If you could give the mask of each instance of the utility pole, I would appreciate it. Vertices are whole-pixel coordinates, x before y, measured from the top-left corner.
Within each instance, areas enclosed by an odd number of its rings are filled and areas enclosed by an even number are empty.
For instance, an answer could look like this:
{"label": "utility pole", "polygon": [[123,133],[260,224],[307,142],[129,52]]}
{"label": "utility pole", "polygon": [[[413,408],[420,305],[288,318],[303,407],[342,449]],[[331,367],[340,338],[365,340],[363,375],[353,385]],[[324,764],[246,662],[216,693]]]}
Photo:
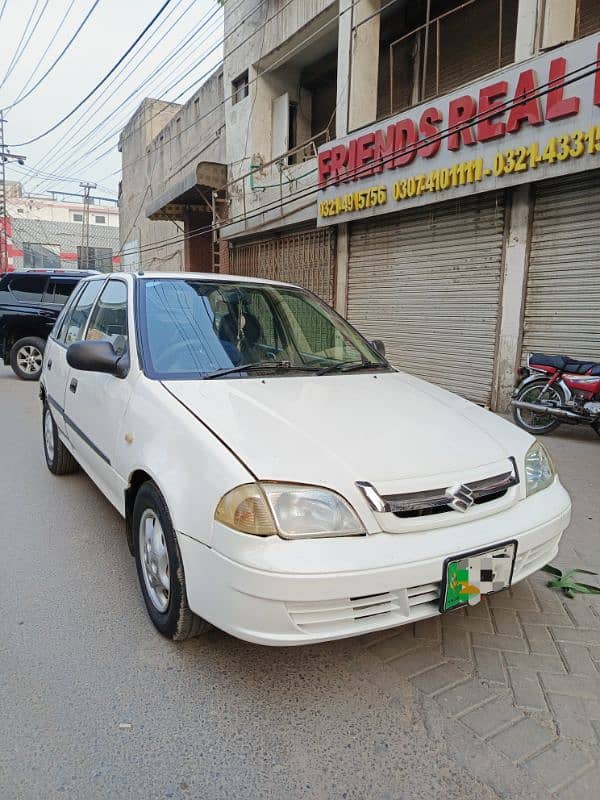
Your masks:
{"label": "utility pole", "polygon": [[[83,200],[82,242],[81,251],[82,256],[79,267],[85,269],[89,269],[89,217],[90,195],[90,191],[96,188],[96,183],[82,182],[79,185],[84,189]],[[85,251],[85,259],[83,255]]]}
{"label": "utility pole", "polygon": [[0,274],[4,273],[8,271],[8,216],[6,182],[6,164],[15,161],[22,165],[25,161],[25,156],[10,153],[4,139],[4,126],[5,120],[2,109],[0,109]]}

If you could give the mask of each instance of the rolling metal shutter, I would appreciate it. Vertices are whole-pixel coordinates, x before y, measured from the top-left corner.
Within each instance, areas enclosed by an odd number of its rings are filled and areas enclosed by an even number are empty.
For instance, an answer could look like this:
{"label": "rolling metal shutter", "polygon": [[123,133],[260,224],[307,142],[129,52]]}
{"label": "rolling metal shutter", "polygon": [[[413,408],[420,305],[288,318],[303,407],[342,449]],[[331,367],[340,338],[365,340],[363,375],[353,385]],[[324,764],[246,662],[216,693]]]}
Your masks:
{"label": "rolling metal shutter", "polygon": [[348,295],[348,318],[368,339],[381,338],[385,343],[389,360],[400,368],[482,404],[490,404],[496,342],[505,220],[503,194],[493,194],[440,204],[354,225],[351,232]]}
{"label": "rolling metal shutter", "polygon": [[600,361],[600,170],[577,176],[536,184],[536,196],[533,217],[525,310],[522,355],[524,360],[529,351],[569,355],[574,358]]}
{"label": "rolling metal shutter", "polygon": [[267,239],[240,243],[233,243],[230,250],[229,272],[232,274],[276,280],[298,284],[314,292],[329,304],[333,305],[334,291],[335,229],[324,228],[297,232],[278,236]]}

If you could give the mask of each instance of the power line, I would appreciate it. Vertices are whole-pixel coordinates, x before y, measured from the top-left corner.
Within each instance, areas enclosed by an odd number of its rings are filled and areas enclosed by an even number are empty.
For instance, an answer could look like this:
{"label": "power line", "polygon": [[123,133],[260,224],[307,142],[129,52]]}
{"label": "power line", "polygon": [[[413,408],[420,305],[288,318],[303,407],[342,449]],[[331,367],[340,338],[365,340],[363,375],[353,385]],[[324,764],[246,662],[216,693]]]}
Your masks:
{"label": "power line", "polygon": [[[263,28],[276,17],[284,11],[295,0],[287,0],[272,16],[267,19],[249,35],[228,52],[229,56],[245,44]],[[257,6],[255,6],[249,14],[239,22],[237,26],[229,32],[228,36],[220,40],[204,57],[205,59],[219,48],[234,32],[238,30],[245,21],[256,12]],[[221,107],[225,102],[234,95],[229,95],[207,112],[196,118],[193,123],[180,131],[181,134],[193,127],[200,121],[211,115],[214,111]],[[321,32],[321,31],[335,22],[340,15],[337,16],[327,22],[314,32],[308,36],[305,41],[300,43],[290,52],[294,52]],[[181,92],[171,102],[175,102],[179,99],[198,83],[204,80],[212,74],[216,69],[213,67]],[[153,121],[161,112],[157,112],[128,134],[125,138],[128,138],[141,130]],[[253,84],[263,75],[271,70],[276,65],[289,57],[289,53],[276,61],[275,64],[259,73],[249,83],[249,85]],[[110,139],[115,134],[112,132],[88,151],[81,158],[90,155]],[[188,75],[191,69],[168,88],[170,90]],[[104,152],[101,156],[96,159],[92,163],[107,155],[112,151],[112,147]],[[341,13],[345,13],[356,4],[359,0],[353,0],[353,5]],[[387,5],[391,5],[396,0],[391,0]],[[258,5],[262,5],[266,0],[262,0]],[[145,156],[141,156],[138,160],[142,160]],[[123,127],[121,126],[116,129],[118,131]]]}
{"label": "power line", "polygon": [[[53,145],[49,149],[38,161],[36,166],[40,166],[49,160],[54,152],[62,148],[67,144],[72,141],[74,136],[90,121],[89,116],[84,112],[78,120],[74,122],[62,138]],[[106,103],[123,84],[139,67],[143,62],[142,58],[131,71],[127,73],[121,82],[105,99],[100,105],[95,107],[96,112]],[[178,0],[176,5],[167,16],[157,27],[152,33],[140,50],[137,55],[141,53],[144,47],[150,43],[152,39],[157,33],[182,0]],[[172,30],[174,26],[191,7],[197,0],[192,0],[191,3],[163,35],[163,39]],[[98,100],[104,96],[110,87],[111,81],[104,88],[97,99]],[[95,132],[104,124],[106,120],[98,123],[93,119]],[[70,137],[71,132],[75,132]]]}
{"label": "power line", "polygon": [[[40,0],[35,0],[34,6],[30,14],[22,34],[12,58],[7,69],[7,71],[4,77],[0,83],[0,89],[4,85],[16,65],[16,61],[20,58],[20,50],[24,40],[28,32],[29,28],[39,4]],[[47,6],[47,0],[46,1]]]}
{"label": "power line", "polygon": [[63,124],[86,102],[90,99],[118,68],[157,20],[172,1],[173,0],[166,0],[158,11],[120,58],[94,87],[71,111],[43,133],[31,139],[13,146],[20,147],[34,143],[45,137]]}
{"label": "power line", "polygon": [[22,94],[33,77],[59,31],[75,1],[73,0],[68,8],[54,36],[30,76],[20,93],[12,104],[6,108],[11,109],[20,103],[32,94],[41,84],[57,65],[68,51],[89,19],[101,0],[96,0],[80,24],[71,38],[64,47],[57,57],[46,71],[30,90],[26,94]]}
{"label": "power line", "polygon": [[[109,132],[103,139],[96,143],[94,147],[84,153],[74,162],[65,161],[59,162],[61,167],[66,163],[76,163],[87,156],[91,155],[111,139],[114,135],[122,130],[124,124],[120,124],[114,129]],[[216,51],[220,47],[224,44],[226,40],[236,32],[247,20],[251,16],[257,11],[255,6],[251,12],[247,15],[229,32],[228,36],[220,39],[208,52],[204,54],[200,62],[204,61]],[[134,129],[131,134],[132,135],[150,124],[161,112],[157,112],[151,116],[148,120],[144,121],[141,126]],[[187,70],[184,74],[177,78],[175,82],[169,86],[167,91],[172,89],[186,77],[190,74],[191,70]],[[212,67],[193,83],[196,84],[202,81],[214,72],[215,67]],[[289,0],[270,18],[272,19],[283,11],[293,0]],[[236,46],[231,52],[233,52],[243,45],[251,36],[245,39]],[[112,151],[112,145],[100,156],[104,157]],[[260,0],[259,5],[262,5],[269,0]],[[243,0],[240,0],[236,9],[242,5]],[[175,100],[179,99],[186,90],[183,91]],[[100,159],[98,156],[93,163]],[[192,69],[197,68],[196,63]],[[128,98],[120,105],[123,105]],[[110,116],[106,119],[111,119]],[[187,130],[188,128],[183,129]]]}
{"label": "power line", "polygon": [[[321,185],[315,184],[308,187],[306,191],[295,193],[285,200],[275,200],[258,207],[250,215],[243,212],[222,223],[208,225],[192,230],[182,237],[171,237],[140,249],[140,253],[154,250],[169,244],[181,243],[188,239],[218,230],[239,220],[252,219],[312,196],[322,190]],[[523,98],[507,101],[490,110],[478,114],[461,124],[446,128],[440,131],[434,136],[427,138],[427,145],[443,141],[450,136],[472,127],[485,120],[493,118],[498,114],[519,106],[524,102]],[[561,81],[561,88],[600,72],[600,61],[596,60],[575,69],[565,75],[565,80]],[[546,95],[557,87],[554,80],[541,85],[536,92],[528,93],[525,100],[529,101]],[[402,151],[402,155],[416,153],[424,145],[421,141]],[[378,160],[380,164],[384,165],[391,162],[399,155],[396,151]],[[225,188],[247,177],[245,175],[226,184],[221,189]],[[583,70],[590,70],[580,74]],[[119,251],[118,255],[123,253]]]}
{"label": "power line", "polygon": [[[169,55],[125,98],[119,104],[109,115],[99,122],[94,121],[94,129],[97,133],[114,115],[121,108],[146,84],[154,78],[170,62],[185,54],[184,60],[188,59],[186,51],[189,47],[194,45],[194,39],[210,22],[209,17],[215,17],[211,11],[203,17],[197,27],[189,33],[175,45]],[[70,138],[62,139],[54,145],[38,163],[38,165],[47,161],[51,156],[52,152],[72,141],[75,136],[85,127],[90,119],[84,117],[82,121],[73,125],[67,133],[74,132]],[[115,132],[122,129],[122,123],[91,149],[73,160],[73,153],[58,163],[59,170],[66,163],[72,164],[70,169],[87,155],[92,153],[113,136]],[[105,99],[101,105],[96,107],[96,111],[108,102],[108,101],[125,82],[131,74],[138,69],[143,62],[139,62],[121,81]],[[186,12],[187,13],[196,1],[192,0],[192,2],[164,34],[165,37]],[[89,136],[84,135],[76,141],[71,150],[80,144],[89,141]],[[195,45],[197,49],[206,39],[206,37]]]}
{"label": "power line", "polygon": [[0,22],[2,18],[6,7],[7,5],[8,0],[3,0],[2,6],[0,8]]}

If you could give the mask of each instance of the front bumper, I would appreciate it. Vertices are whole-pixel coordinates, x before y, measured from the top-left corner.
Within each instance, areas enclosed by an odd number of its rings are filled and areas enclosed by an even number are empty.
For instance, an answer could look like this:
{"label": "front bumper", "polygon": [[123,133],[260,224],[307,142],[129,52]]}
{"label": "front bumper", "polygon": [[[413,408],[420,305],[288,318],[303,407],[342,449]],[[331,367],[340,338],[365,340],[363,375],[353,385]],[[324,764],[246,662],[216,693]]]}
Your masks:
{"label": "front bumper", "polygon": [[189,606],[193,611],[225,631],[247,641],[269,645],[297,645],[331,640],[393,627],[437,615],[443,566],[446,557],[516,539],[519,544],[512,583],[518,582],[551,561],[557,553],[561,535],[569,524],[571,507],[569,496],[557,478],[551,487],[491,517],[433,531],[402,534],[380,533],[365,537],[293,541],[245,536],[223,528],[218,530],[212,549],[182,534],[178,537],[184,565]]}

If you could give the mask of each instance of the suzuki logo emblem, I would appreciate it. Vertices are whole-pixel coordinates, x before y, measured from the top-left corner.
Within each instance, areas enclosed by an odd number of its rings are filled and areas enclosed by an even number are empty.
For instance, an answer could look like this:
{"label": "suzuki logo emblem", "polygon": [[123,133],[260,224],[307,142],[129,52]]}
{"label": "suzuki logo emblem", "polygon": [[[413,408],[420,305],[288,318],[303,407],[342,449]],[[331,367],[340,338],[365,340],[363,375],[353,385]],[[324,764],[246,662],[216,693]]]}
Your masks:
{"label": "suzuki logo emblem", "polygon": [[474,502],[474,496],[472,490],[467,486],[463,484],[457,484],[447,489],[446,493],[449,499],[448,505],[454,510],[464,513],[470,509]]}

